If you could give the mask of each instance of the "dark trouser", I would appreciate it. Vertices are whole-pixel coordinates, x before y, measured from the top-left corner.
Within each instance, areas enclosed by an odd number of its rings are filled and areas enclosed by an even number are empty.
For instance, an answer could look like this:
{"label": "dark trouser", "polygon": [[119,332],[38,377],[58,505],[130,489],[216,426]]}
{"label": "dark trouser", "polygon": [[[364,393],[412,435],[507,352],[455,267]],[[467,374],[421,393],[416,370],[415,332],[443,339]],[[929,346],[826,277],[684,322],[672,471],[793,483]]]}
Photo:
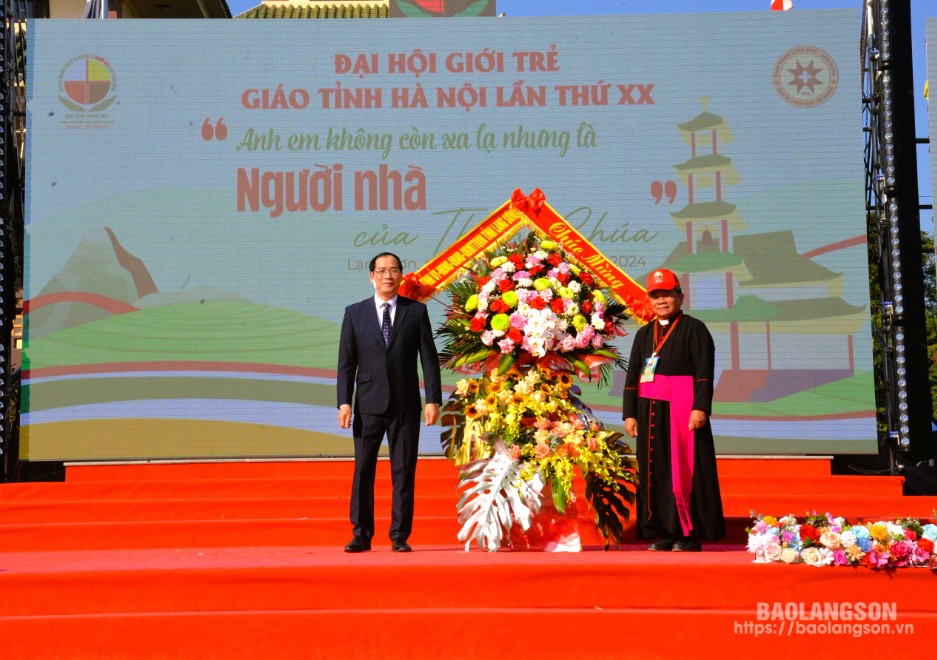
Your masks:
{"label": "dark trouser", "polygon": [[378,415],[360,414],[355,410],[353,426],[355,454],[355,468],[350,505],[350,518],[356,537],[369,540],[374,536],[374,486],[377,461],[380,447],[386,433],[389,445],[393,488],[392,517],[389,535],[392,540],[406,541],[411,534],[414,511],[414,491],[420,427],[420,410],[407,412]]}

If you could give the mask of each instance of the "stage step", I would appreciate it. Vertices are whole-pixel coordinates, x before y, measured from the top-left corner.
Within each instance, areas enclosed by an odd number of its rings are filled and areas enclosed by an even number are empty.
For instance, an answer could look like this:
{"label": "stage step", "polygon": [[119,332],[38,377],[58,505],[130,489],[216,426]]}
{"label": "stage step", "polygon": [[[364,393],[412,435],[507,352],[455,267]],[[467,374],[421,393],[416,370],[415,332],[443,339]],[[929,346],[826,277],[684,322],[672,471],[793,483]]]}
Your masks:
{"label": "stage step", "polygon": [[[706,544],[704,553],[650,553],[629,528],[623,546],[601,553],[601,539],[586,537],[586,552],[574,554],[464,551],[457,540],[457,472],[446,460],[419,460],[412,554],[391,553],[389,538],[390,476],[387,462],[378,464],[376,536],[371,552],[352,556],[341,551],[351,532],[347,514],[351,462],[155,464],[127,466],[69,466],[65,483],[0,485],[0,633],[4,640],[4,657],[256,658],[260,648],[264,658],[484,658],[534,654],[539,658],[661,658],[661,640],[667,640],[665,657],[699,654],[701,640],[716,639],[723,657],[741,657],[766,638],[754,636],[757,603],[868,601],[896,603],[899,618],[887,624],[915,627],[879,631],[918,647],[937,636],[937,620],[930,599],[931,571],[916,568],[889,572],[756,564],[743,549],[750,508],[775,515],[828,509],[838,515],[927,516],[937,505],[937,498],[900,497],[901,479],[830,476],[828,461],[730,459],[719,463],[729,536],[724,544]],[[870,636],[829,635],[838,652],[867,652]],[[641,634],[610,639],[600,636],[607,630],[641,630]],[[536,637],[548,626],[547,643]]]}
{"label": "stage step", "polygon": [[[287,493],[219,497],[209,493],[159,497],[157,492],[135,497],[126,493],[110,498],[95,494],[94,499],[71,497],[60,499],[50,497],[4,501],[0,507],[0,526],[13,524],[161,522],[195,520],[307,519],[348,518],[350,498],[343,494],[306,496],[313,488]],[[936,497],[903,497],[892,495],[848,495],[821,493],[810,498],[809,503],[776,493],[723,494],[723,508],[726,515],[732,517],[748,517],[750,511],[777,516],[791,514],[800,517],[813,512],[838,514],[848,510],[853,517],[892,516],[894,511],[901,510],[904,517],[930,518],[937,505]],[[455,516],[457,512],[458,493],[428,494],[419,489],[414,511],[417,518]],[[390,514],[391,494],[382,488],[375,495],[375,511]]]}
{"label": "stage step", "polygon": [[[354,557],[335,549],[315,551],[300,547],[210,549],[37,553],[2,553],[0,628],[7,657],[256,657],[260,647],[264,657],[489,658],[528,654],[535,643],[537,658],[661,657],[662,640],[667,640],[665,656],[710,654],[699,650],[700,640],[715,639],[721,657],[740,657],[766,639],[754,635],[758,603],[824,603],[845,601],[894,605],[895,618],[874,620],[894,627],[888,632],[824,635],[840,652],[868,649],[868,643],[885,635],[916,646],[937,636],[937,618],[930,599],[931,572],[923,568],[893,571],[754,564],[746,552],[656,553],[634,550],[565,554],[462,551],[437,546],[403,556],[382,548]],[[583,630],[639,630],[642,634],[611,639],[583,636]],[[547,626],[546,644],[531,639]],[[796,640],[815,639],[817,634],[798,633]]]}
{"label": "stage step", "polygon": [[[350,472],[346,475],[324,474],[320,476],[269,478],[196,480],[92,481],[6,484],[0,488],[0,503],[7,505],[19,502],[53,502],[106,500],[110,501],[159,499],[163,500],[216,499],[275,499],[279,497],[317,497],[322,495],[347,497],[352,477]],[[750,496],[768,493],[789,495],[793,493],[810,493],[823,496],[844,493],[860,493],[864,496],[901,496],[903,477],[826,476],[822,477],[799,476],[766,478],[765,477],[720,474],[720,486],[723,493]],[[417,476],[417,492],[420,497],[455,496],[459,487],[458,475],[453,471],[446,475],[426,474],[421,470]],[[375,495],[389,495],[392,489],[390,476],[381,474],[375,481]]]}
{"label": "stage step", "polygon": [[[346,475],[351,478],[353,463],[350,459],[331,460],[275,461],[246,461],[182,463],[162,462],[120,464],[69,464],[66,468],[66,481],[70,483],[92,481],[125,481],[129,482],[152,481],[259,479],[317,478]],[[821,457],[785,458],[761,457],[721,457],[716,460],[719,476],[745,476],[767,478],[779,476],[820,477],[831,476],[830,459]],[[420,457],[418,464],[419,478],[457,476],[457,469],[453,463],[441,457]],[[389,460],[383,459],[378,462],[378,478],[389,475]]]}
{"label": "stage step", "polygon": [[[144,548],[304,545],[311,547],[340,547],[349,539],[348,494],[353,466],[351,460],[325,461],[107,465],[68,466],[67,482],[8,484],[0,486],[0,546],[13,550]],[[778,516],[790,513],[800,518],[811,512],[848,515],[851,520],[903,517],[931,518],[937,498],[901,497],[901,477],[830,476],[826,459],[720,459],[719,465],[728,543],[744,545],[752,511]],[[456,505],[459,497],[457,471],[449,461],[423,458],[418,462],[416,514],[413,543],[457,545]],[[388,460],[379,462],[376,488],[377,537],[382,538],[390,524],[391,484]],[[592,546],[604,543],[594,532],[583,532],[584,543]],[[634,530],[629,529],[625,541],[635,541]],[[584,497],[581,481],[577,495]]]}

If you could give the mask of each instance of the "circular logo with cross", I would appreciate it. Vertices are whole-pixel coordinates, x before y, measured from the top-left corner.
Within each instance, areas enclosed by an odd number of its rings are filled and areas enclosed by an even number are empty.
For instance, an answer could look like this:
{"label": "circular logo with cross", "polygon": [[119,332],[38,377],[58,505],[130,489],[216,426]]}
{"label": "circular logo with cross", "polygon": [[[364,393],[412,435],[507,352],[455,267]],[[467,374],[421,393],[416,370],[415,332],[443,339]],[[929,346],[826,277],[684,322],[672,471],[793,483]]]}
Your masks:
{"label": "circular logo with cross", "polygon": [[834,60],[827,52],[813,46],[798,46],[788,50],[777,59],[773,71],[773,84],[779,96],[792,106],[809,108],[821,105],[833,95],[838,86],[839,80],[838,68]]}

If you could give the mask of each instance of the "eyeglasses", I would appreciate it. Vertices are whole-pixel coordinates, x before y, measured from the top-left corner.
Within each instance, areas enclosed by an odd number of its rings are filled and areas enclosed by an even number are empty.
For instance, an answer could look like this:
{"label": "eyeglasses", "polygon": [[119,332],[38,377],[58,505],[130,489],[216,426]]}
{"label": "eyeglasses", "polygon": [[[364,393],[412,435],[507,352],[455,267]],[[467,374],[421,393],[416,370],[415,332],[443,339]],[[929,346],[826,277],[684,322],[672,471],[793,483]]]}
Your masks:
{"label": "eyeglasses", "polygon": [[384,276],[388,274],[392,276],[396,276],[402,273],[401,269],[397,268],[380,268],[372,271],[379,276]]}

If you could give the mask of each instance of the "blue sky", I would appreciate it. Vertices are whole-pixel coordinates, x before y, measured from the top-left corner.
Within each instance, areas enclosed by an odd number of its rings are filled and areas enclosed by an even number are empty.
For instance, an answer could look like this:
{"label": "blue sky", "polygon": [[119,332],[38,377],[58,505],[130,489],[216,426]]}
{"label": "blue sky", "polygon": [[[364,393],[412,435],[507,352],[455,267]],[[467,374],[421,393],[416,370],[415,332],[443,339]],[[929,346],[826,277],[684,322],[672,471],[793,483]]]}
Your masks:
{"label": "blue sky", "polygon": [[[510,17],[555,17],[585,15],[656,14],[713,12],[767,11],[771,0],[497,0],[498,11]],[[926,77],[926,58],[924,32],[924,18],[937,16],[937,4],[932,0],[911,0],[912,12],[912,39],[916,108],[916,131],[919,138],[928,137],[927,104],[922,97],[923,88]],[[856,63],[858,67],[858,40],[861,11],[864,4],[863,0],[794,0],[794,11],[826,9],[852,9],[856,11],[857,56]],[[920,145],[918,149],[918,174],[921,202],[925,204],[933,203],[928,145]],[[258,0],[227,0],[233,16],[260,4]],[[922,229],[933,232],[933,211],[921,211]]]}

